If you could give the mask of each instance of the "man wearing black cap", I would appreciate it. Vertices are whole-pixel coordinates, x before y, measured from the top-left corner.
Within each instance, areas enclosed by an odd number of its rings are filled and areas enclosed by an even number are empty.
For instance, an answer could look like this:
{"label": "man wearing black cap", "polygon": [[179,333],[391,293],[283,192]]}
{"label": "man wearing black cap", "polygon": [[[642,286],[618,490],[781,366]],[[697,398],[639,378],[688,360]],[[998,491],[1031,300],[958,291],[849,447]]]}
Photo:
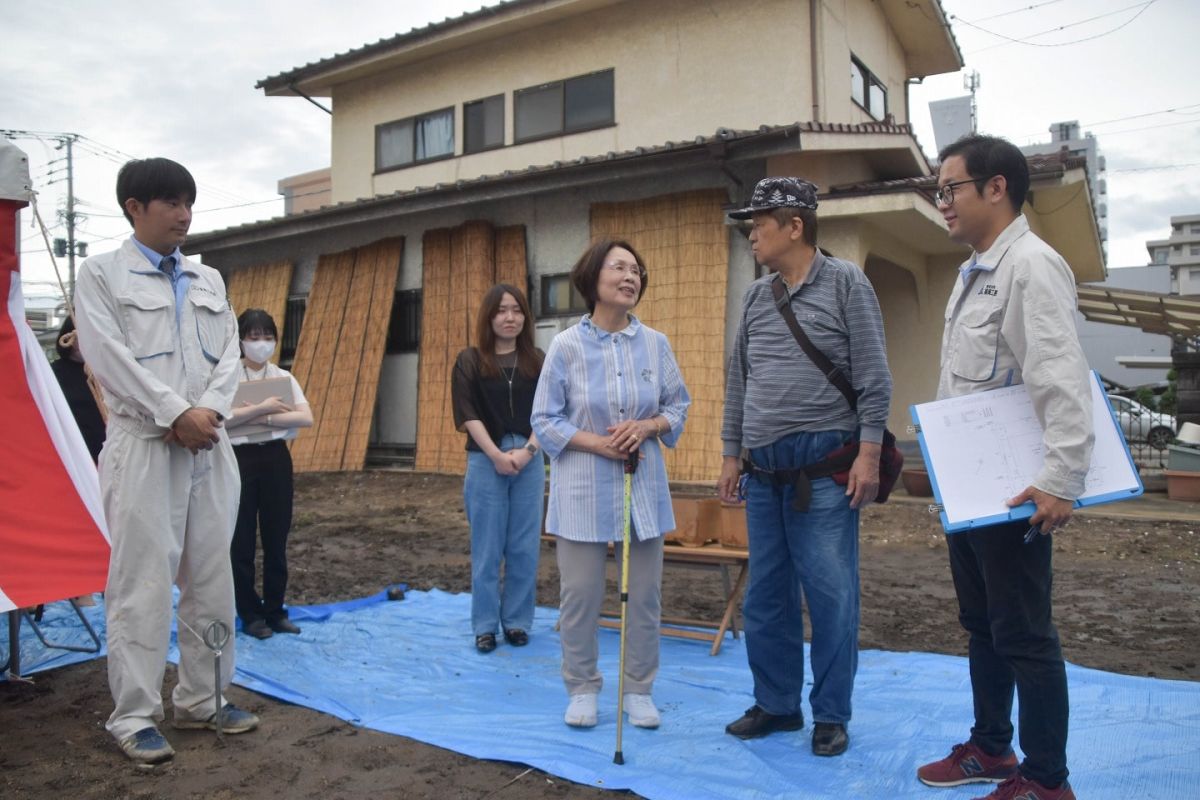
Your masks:
{"label": "man wearing black cap", "polygon": [[[725,729],[729,734],[746,739],[802,728],[801,694],[804,681],[803,601],[807,600],[811,622],[813,753],[823,756],[841,755],[847,749],[859,625],[858,508],[876,499],[882,435],[887,421],[891,391],[880,308],[871,285],[857,265],[824,254],[817,248],[816,185],[800,178],[776,177],[760,180],[747,207],[729,214],[734,219],[753,221],[749,237],[756,260],[773,271],[748,288],[728,370],[723,426],[723,462],[718,487],[722,500],[736,500],[744,450],[751,577],[743,606],[748,658],[754,680],[755,705]],[[807,470],[835,450],[857,440],[860,446],[844,486]],[[836,368],[830,377],[803,350],[784,315],[789,309],[811,346]],[[848,382],[853,402],[832,381]]]}

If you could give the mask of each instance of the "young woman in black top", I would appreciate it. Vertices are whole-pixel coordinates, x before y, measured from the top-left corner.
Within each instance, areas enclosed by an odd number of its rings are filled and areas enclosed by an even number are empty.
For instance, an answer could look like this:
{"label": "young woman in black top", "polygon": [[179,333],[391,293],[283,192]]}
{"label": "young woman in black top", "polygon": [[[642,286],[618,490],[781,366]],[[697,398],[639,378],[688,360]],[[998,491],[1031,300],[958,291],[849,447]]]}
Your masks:
{"label": "young woman in black top", "polygon": [[[485,294],[478,314],[475,339],[477,346],[460,351],[453,370],[452,395],[456,428],[467,434],[468,465],[464,486],[464,504],[471,531],[472,579],[472,625],[477,650],[484,654],[495,649],[497,628],[502,629],[505,640],[516,647],[526,645],[533,618],[545,479],[544,462],[529,424],[532,402],[544,354],[533,346],[533,320],[523,292],[508,284],[497,284]],[[504,562],[503,586],[499,573]]]}

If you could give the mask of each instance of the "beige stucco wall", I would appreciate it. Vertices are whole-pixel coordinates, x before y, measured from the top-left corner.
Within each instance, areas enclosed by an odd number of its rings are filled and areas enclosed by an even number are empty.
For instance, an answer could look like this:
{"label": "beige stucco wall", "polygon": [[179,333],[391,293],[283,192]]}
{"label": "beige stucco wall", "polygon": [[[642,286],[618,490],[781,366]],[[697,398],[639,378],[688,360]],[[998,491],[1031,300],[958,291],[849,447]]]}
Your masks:
{"label": "beige stucco wall", "polygon": [[[578,158],[712,135],[718,128],[746,129],[812,119],[808,5],[796,0],[658,0],[654,2],[631,0],[490,42],[488,46],[451,52],[334,88],[332,135],[333,201],[339,202]],[[880,9],[869,0],[822,1],[822,38],[825,62],[824,120],[854,123],[871,119],[850,101],[849,62],[851,50],[888,83],[890,109],[903,121],[903,57]],[[506,96],[506,147],[374,175],[375,125],[454,105],[457,153],[462,154],[462,103],[502,93]],[[514,90],[610,68],[614,69],[615,126],[512,146]]]}

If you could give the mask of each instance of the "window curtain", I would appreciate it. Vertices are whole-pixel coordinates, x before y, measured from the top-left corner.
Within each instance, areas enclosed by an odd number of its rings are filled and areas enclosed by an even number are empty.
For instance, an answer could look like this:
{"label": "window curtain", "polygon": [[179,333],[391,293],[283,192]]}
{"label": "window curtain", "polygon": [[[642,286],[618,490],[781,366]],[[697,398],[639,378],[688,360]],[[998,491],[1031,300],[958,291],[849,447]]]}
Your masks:
{"label": "window curtain", "polygon": [[454,153],[453,113],[448,111],[440,114],[427,116],[417,120],[415,134],[415,159],[420,160]]}

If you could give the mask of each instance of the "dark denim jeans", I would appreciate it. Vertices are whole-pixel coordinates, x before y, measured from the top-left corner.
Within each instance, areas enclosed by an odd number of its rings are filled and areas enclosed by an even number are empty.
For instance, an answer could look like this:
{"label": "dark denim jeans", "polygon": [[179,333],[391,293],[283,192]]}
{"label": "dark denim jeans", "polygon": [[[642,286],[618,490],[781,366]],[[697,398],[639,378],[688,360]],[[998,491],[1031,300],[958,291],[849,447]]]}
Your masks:
{"label": "dark denim jeans", "polygon": [[[756,703],[769,713],[783,715],[800,711],[804,669],[802,602],[807,600],[812,628],[811,657],[814,684],[809,696],[814,722],[847,723],[851,716],[851,697],[858,661],[859,594],[858,547],[859,513],[851,508],[843,486],[836,485],[831,478],[813,480],[811,506],[806,513],[795,512],[791,505],[794,488],[767,486],[752,478],[746,485],[750,562],[750,580],[743,607],[748,659],[753,676]],[[790,469],[813,463],[846,442],[851,432],[831,431],[793,433],[750,453],[753,464],[764,469]]]}
{"label": "dark denim jeans", "polygon": [[960,622],[969,635],[969,659],[975,718],[970,740],[990,755],[1004,753],[1012,746],[1013,726],[1011,721],[1014,686],[1019,700],[1019,742],[1025,758],[1020,767],[1023,775],[1051,788],[1067,780],[1066,747],[1069,714],[1067,682],[1058,634],[1051,617],[1052,537],[1039,535],[1027,545],[1022,541],[1029,522],[1019,521],[948,535],[950,565],[958,599]]}

